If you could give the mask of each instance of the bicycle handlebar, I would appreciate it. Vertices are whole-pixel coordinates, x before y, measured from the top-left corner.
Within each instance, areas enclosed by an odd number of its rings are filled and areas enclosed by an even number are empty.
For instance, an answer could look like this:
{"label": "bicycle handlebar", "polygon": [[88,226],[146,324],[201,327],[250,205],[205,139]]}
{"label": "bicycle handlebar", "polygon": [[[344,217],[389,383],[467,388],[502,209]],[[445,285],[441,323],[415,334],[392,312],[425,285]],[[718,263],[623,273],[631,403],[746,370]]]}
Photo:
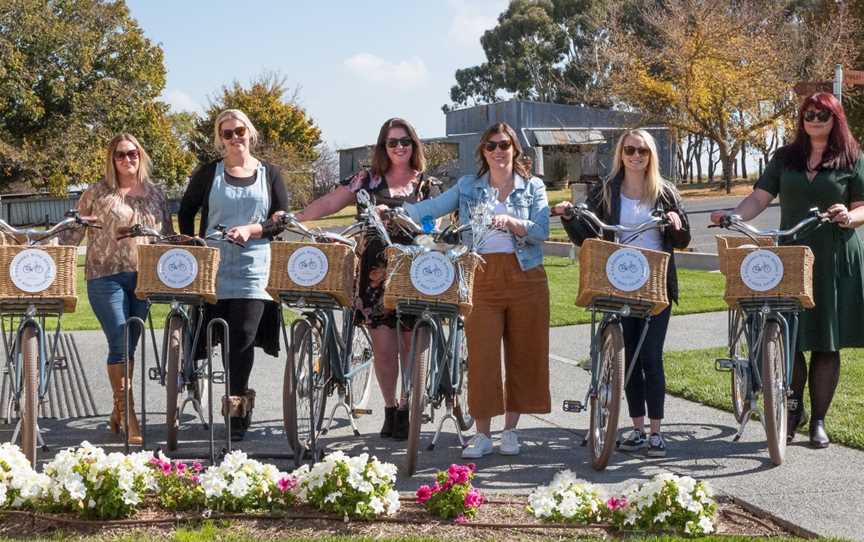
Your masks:
{"label": "bicycle handlebar", "polygon": [[780,238],[794,236],[802,230],[815,222],[819,222],[819,225],[828,221],[828,217],[817,208],[813,207],[808,210],[807,217],[792,227],[784,230],[778,229],[760,230],[744,222],[738,214],[728,214],[722,217],[719,224],[707,226],[713,228],[717,227],[739,232],[749,237],[755,241],[755,237],[768,237],[774,240],[775,244]]}
{"label": "bicycle handlebar", "polygon": [[[124,227],[118,228],[119,235],[115,238],[118,240],[137,237],[151,237],[155,238],[159,241],[171,244],[193,244],[199,246],[206,246],[205,240],[195,236],[190,236],[182,234],[175,234],[165,235],[151,227],[146,226],[142,224],[136,224],[129,227]],[[242,248],[247,247],[244,243],[234,240],[227,236],[228,227],[219,224],[214,227],[215,231],[206,237],[207,240],[214,240],[228,242]]]}
{"label": "bicycle handlebar", "polygon": [[16,238],[22,236],[27,239],[27,244],[31,245],[46,241],[58,235],[64,231],[84,227],[101,229],[101,225],[81,218],[80,213],[74,209],[65,212],[65,218],[47,230],[29,229],[21,229],[13,227],[5,221],[0,218],[0,230]]}
{"label": "bicycle handlebar", "polygon": [[661,229],[670,223],[661,210],[656,210],[652,212],[651,218],[640,224],[634,226],[612,225],[606,224],[593,212],[589,210],[587,204],[580,203],[568,208],[564,213],[564,216],[571,219],[578,216],[588,219],[591,224],[601,231],[608,231],[620,236],[622,234],[631,234],[630,238],[637,236],[639,234],[652,229]]}

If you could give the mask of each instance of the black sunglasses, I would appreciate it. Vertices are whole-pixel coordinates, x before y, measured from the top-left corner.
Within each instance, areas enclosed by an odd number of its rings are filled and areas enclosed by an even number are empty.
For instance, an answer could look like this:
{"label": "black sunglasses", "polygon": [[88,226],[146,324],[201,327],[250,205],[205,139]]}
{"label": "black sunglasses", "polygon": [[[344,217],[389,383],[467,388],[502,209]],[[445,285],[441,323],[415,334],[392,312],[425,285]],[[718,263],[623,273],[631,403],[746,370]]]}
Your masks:
{"label": "black sunglasses", "polygon": [[637,147],[628,145],[623,147],[623,151],[626,156],[631,156],[635,153],[638,153],[640,157],[645,157],[650,155],[650,149],[646,147]]}
{"label": "black sunglasses", "polygon": [[398,146],[405,147],[409,147],[413,146],[413,140],[407,136],[403,138],[388,138],[386,141],[386,146],[389,148],[396,148],[398,144]]}
{"label": "black sunglasses", "polygon": [[118,161],[122,161],[127,158],[129,161],[133,161],[138,160],[139,156],[139,152],[136,148],[128,151],[119,151],[115,150],[113,154],[114,160]]}
{"label": "black sunglasses", "polygon": [[225,129],[221,131],[222,138],[226,140],[231,140],[235,136],[242,138],[246,135],[246,127],[240,126],[233,129]]}
{"label": "black sunglasses", "polygon": [[832,112],[828,110],[821,110],[817,111],[809,110],[804,113],[803,117],[804,121],[808,122],[812,122],[817,121],[821,123],[827,122],[832,116]]}
{"label": "black sunglasses", "polygon": [[486,142],[485,146],[485,150],[489,152],[493,152],[496,148],[496,147],[503,151],[507,151],[512,146],[512,142],[510,140],[490,141],[492,140]]}

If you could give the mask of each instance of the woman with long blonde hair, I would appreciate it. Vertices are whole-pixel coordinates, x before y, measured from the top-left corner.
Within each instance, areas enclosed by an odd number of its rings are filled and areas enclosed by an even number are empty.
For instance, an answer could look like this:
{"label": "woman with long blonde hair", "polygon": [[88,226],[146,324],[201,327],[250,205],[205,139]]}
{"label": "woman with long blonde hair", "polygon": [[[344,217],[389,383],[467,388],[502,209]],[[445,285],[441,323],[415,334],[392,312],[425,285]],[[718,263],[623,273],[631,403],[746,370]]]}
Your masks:
{"label": "woman with long blonde hair", "polygon": [[[626,130],[619,138],[615,148],[612,171],[604,183],[589,193],[587,205],[599,218],[608,224],[634,226],[646,221],[655,210],[661,210],[671,223],[663,230],[648,230],[629,240],[628,244],[644,248],[668,252],[670,256],[667,278],[667,292],[670,300],[678,302],[678,287],[673,250],[685,248],[690,242],[689,224],[678,193],[674,186],[663,178],[660,172],[657,146],[651,134],[642,129]],[[664,416],[665,380],[663,365],[663,348],[672,305],[651,320],[638,360],[632,358],[646,321],[630,317],[622,319],[625,343],[625,356],[628,368],[635,363],[635,367],[625,389],[633,430],[621,443],[620,448],[626,451],[636,451],[647,447],[648,456],[663,457],[666,453],[666,444],[661,434],[661,422]],[[562,224],[573,242],[578,245],[593,233],[577,219],[568,219],[562,215]],[[563,215],[571,204],[566,202],[554,206],[554,213]],[[650,422],[650,435],[646,434],[644,426],[646,411]]]}

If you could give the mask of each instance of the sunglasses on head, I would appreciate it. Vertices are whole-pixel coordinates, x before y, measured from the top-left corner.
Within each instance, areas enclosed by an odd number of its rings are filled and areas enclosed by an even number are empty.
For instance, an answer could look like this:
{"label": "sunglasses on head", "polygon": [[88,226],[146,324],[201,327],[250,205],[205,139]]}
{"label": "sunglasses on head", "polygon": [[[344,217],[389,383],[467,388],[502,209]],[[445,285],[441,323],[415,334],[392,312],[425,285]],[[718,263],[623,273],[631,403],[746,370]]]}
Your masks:
{"label": "sunglasses on head", "polygon": [[813,122],[817,121],[821,123],[827,122],[832,116],[832,112],[828,110],[820,110],[816,111],[811,110],[804,112],[803,119],[807,122]]}
{"label": "sunglasses on head", "polygon": [[510,140],[490,141],[492,140],[486,142],[484,147],[486,151],[491,152],[497,148],[503,151],[507,151],[512,146],[512,142]]}
{"label": "sunglasses on head", "polygon": [[413,146],[413,140],[407,136],[403,138],[388,138],[386,141],[386,146],[389,148],[396,148],[398,144],[398,146],[405,147],[409,147]]}
{"label": "sunglasses on head", "polygon": [[122,161],[128,158],[129,161],[133,161],[138,160],[139,156],[139,152],[137,149],[133,149],[125,152],[123,151],[115,150],[113,154],[114,160],[118,161]]}
{"label": "sunglasses on head", "polygon": [[626,156],[631,156],[635,153],[642,157],[650,156],[650,149],[646,147],[637,147],[628,145],[623,147],[623,151]]}
{"label": "sunglasses on head", "polygon": [[246,131],[246,127],[240,126],[233,129],[222,129],[221,134],[222,138],[226,140],[231,140],[235,136],[241,138],[245,137]]}

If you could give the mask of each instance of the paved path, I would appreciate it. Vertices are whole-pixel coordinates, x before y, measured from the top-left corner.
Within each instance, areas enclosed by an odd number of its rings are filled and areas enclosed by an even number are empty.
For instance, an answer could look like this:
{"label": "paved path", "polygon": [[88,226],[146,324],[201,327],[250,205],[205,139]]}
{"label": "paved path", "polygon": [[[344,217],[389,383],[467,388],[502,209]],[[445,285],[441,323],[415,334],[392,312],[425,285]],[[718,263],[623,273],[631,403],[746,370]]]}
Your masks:
{"label": "paved path", "polygon": [[[556,471],[570,468],[584,479],[612,490],[665,470],[708,480],[718,490],[745,500],[801,527],[820,534],[864,540],[860,526],[864,521],[864,452],[834,445],[826,450],[811,450],[799,442],[789,447],[786,463],[780,467],[771,467],[761,426],[752,422],[740,443],[730,441],[736,429],[731,414],[673,397],[668,398],[665,430],[669,444],[669,456],[664,459],[649,459],[637,454],[616,453],[605,472],[592,471],[585,449],[578,446],[588,423],[588,413],[568,414],[559,410],[562,399],[583,397],[589,376],[572,361],[587,357],[587,325],[552,329],[551,334],[551,357],[553,412],[543,416],[524,416],[519,430],[523,445],[522,454],[514,459],[493,455],[479,461],[478,485],[490,491],[526,493],[538,485],[548,483]],[[53,450],[85,440],[119,449],[118,439],[106,431],[105,417],[112,407],[103,362],[105,351],[104,340],[99,332],[76,332],[82,356],[102,416],[71,420],[44,420],[43,427]],[[252,432],[242,446],[245,451],[260,453],[289,453],[281,426],[281,403],[282,361],[259,354],[251,384],[259,392]],[[375,385],[370,406],[376,414],[358,419],[361,437],[352,437],[345,418],[337,418],[337,427],[324,439],[328,447],[352,453],[368,452],[400,464],[404,456],[404,444],[379,438],[381,405]],[[722,345],[725,335],[725,313],[673,317],[668,342],[670,351]],[[460,448],[449,424],[435,451],[421,451],[417,476],[399,481],[399,490],[410,491],[441,467],[459,461]],[[150,433],[155,441],[164,433],[164,391],[153,382],[147,387]],[[187,416],[181,438],[183,451],[202,456],[207,434]],[[11,427],[0,424],[0,441],[10,439]],[[422,437],[428,443],[434,427],[429,423]],[[711,360],[706,360],[705,371],[713,371]],[[628,421],[622,416],[621,424],[624,428]],[[287,462],[273,461],[286,468]]]}

